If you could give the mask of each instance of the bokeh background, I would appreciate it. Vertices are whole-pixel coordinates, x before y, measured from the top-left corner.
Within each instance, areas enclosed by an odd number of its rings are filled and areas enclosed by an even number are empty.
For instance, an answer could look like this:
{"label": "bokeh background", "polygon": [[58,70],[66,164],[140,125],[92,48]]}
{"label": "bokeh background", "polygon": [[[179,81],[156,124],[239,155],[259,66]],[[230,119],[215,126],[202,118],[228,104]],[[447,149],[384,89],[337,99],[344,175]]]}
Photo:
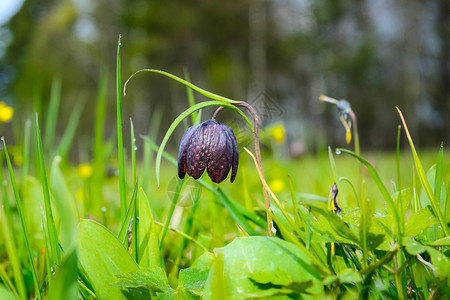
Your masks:
{"label": "bokeh background", "polygon": [[[358,118],[361,144],[364,149],[391,149],[395,147],[397,128],[400,122],[395,106],[401,107],[417,145],[424,147],[438,147],[441,141],[448,140],[450,124],[450,0],[408,1],[380,0],[376,1],[314,0],[243,0],[229,1],[207,0],[174,0],[168,1],[140,0],[3,0],[0,9],[0,100],[15,108],[14,125],[2,123],[1,135],[13,134],[15,140],[20,141],[22,132],[20,124],[33,117],[33,99],[39,96],[43,100],[41,109],[44,119],[53,80],[61,81],[62,99],[58,123],[62,133],[76,101],[87,101],[77,133],[77,139],[89,143],[92,139],[92,130],[95,119],[95,105],[101,73],[108,74],[107,136],[113,135],[115,114],[115,63],[118,35],[122,34],[122,80],[141,68],[157,68],[181,76],[187,72],[194,84],[230,98],[276,105],[275,113],[268,113],[264,126],[281,122],[286,130],[287,143],[307,152],[314,152],[326,145],[345,146],[345,133],[335,106],[318,101],[321,94],[349,101]],[[147,133],[156,109],[162,116],[160,137],[173,119],[188,106],[185,88],[177,83],[157,75],[145,73],[133,80],[124,99],[124,120],[132,116],[137,134]],[[209,111],[202,118],[209,118]]]}

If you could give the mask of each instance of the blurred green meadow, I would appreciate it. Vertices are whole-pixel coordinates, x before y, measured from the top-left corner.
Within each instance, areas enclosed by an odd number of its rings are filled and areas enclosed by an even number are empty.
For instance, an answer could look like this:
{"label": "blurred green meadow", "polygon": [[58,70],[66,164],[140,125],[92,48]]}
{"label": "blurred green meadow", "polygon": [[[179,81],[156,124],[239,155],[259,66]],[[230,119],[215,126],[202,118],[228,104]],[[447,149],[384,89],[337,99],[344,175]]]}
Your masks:
{"label": "blurred green meadow", "polygon": [[[305,154],[296,159],[289,157],[282,123],[260,128],[259,138],[264,176],[257,161],[258,149],[252,145],[257,134],[244,122],[245,129],[238,137],[240,159],[236,182],[213,183],[206,174],[197,181],[187,176],[182,181],[177,177],[176,150],[163,148],[169,139],[179,142],[173,132],[175,126],[186,128],[209,118],[201,109],[207,106],[224,106],[235,114],[242,103],[214,94],[164,72],[154,71],[187,86],[184,111],[178,117],[170,115],[173,120],[171,128],[163,128],[158,110],[151,117],[154,122],[146,135],[134,133],[133,116],[121,114],[125,101],[119,41],[116,74],[116,134],[105,140],[106,77],[101,78],[90,140],[85,148],[75,135],[84,102],[76,102],[61,136],[55,134],[61,123],[58,118],[62,92],[57,78],[54,82],[47,110],[31,116],[23,123],[12,118],[9,124],[23,138],[11,143],[8,136],[2,138],[2,194],[0,254],[0,299],[254,299],[258,298],[295,299],[445,299],[449,294],[449,245],[448,223],[450,218],[448,199],[450,182],[449,163],[444,144],[416,152],[414,138],[404,134],[407,124],[398,119],[397,144],[391,146],[398,151],[383,152],[360,148],[356,124],[345,118],[349,111],[334,111],[343,118],[342,140],[351,143],[344,149],[324,145],[314,154]],[[79,163],[74,163],[68,155],[71,147],[79,147]],[[124,139],[124,123],[130,124],[129,139]],[[211,99],[199,102],[198,93]],[[270,200],[270,207],[264,202],[266,191]],[[41,107],[38,94],[34,106]],[[231,125],[236,132],[240,129],[236,123]],[[166,133],[162,141],[157,139],[161,133]]]}

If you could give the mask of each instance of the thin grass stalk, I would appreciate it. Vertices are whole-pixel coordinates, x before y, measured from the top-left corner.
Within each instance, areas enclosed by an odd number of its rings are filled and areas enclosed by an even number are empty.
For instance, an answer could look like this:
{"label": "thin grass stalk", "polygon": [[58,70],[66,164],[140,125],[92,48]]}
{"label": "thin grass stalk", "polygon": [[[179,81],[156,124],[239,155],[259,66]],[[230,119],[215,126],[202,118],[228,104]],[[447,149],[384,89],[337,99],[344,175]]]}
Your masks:
{"label": "thin grass stalk", "polygon": [[430,202],[434,212],[438,218],[445,236],[449,235],[447,224],[443,216],[439,205],[436,201],[434,194],[430,185],[426,177],[426,175],[419,158],[417,153],[413,142],[402,113],[401,112],[398,107],[396,107],[401,119],[405,129],[410,145],[413,155],[415,164],[419,178],[427,196]]}
{"label": "thin grass stalk", "polygon": [[[253,129],[254,137],[254,145],[255,149],[256,161],[261,173],[262,178],[265,180],[264,170],[263,169],[259,141],[259,128],[258,130],[259,122],[259,118],[255,110],[252,106],[245,102],[241,102],[239,103],[235,103],[235,106],[242,107],[246,108],[251,114],[253,118],[254,122],[254,131]],[[268,190],[262,185],[263,189],[263,193],[267,210],[270,210],[270,202]],[[274,236],[272,231],[273,227],[273,222],[272,222],[270,214],[266,214],[267,221],[268,227],[268,236]]]}
{"label": "thin grass stalk", "polygon": [[16,202],[17,209],[21,223],[23,237],[25,241],[28,257],[29,262],[36,294],[38,300],[42,300],[39,283],[37,277],[36,266],[35,266],[29,239],[25,217],[24,218],[23,212],[22,205],[18,189],[16,183],[14,174],[9,155],[7,150],[6,143],[3,137],[0,139],[3,143],[5,155],[10,175],[11,182],[13,189]]}
{"label": "thin grass stalk", "polygon": [[401,191],[402,191],[401,179],[400,158],[400,150],[401,130],[401,125],[399,125],[398,128],[397,136],[396,151],[396,156],[397,176],[397,188],[399,195],[398,202],[398,206],[400,218],[402,226],[402,231],[404,231],[404,227],[405,219],[404,221],[405,215],[405,214],[403,210],[402,199],[402,195]]}
{"label": "thin grass stalk", "polygon": [[399,272],[398,259],[397,255],[394,255],[393,259],[394,263],[394,280],[395,278],[398,299],[405,299],[405,296],[403,292],[403,284],[401,276],[401,272]]}
{"label": "thin grass stalk", "polygon": [[30,158],[30,147],[31,129],[32,122],[28,119],[25,122],[24,136],[23,155],[23,162],[20,185],[22,188],[25,184],[26,178],[28,174],[29,170]]}
{"label": "thin grass stalk", "polygon": [[363,179],[361,187],[361,224],[360,222],[361,229],[360,234],[361,232],[361,239],[363,258],[362,266],[365,268],[367,267],[368,256],[367,237],[368,224],[369,220],[367,220],[368,213],[367,212],[367,203],[365,195],[365,182]]}
{"label": "thin grass stalk", "polygon": [[54,270],[55,266],[59,264],[61,257],[57,233],[52,210],[50,198],[50,194],[48,182],[45,167],[44,157],[42,143],[40,133],[38,115],[36,115],[36,136],[37,140],[38,152],[41,174],[41,178],[44,196],[44,200],[46,223],[46,227],[48,231],[50,247],[51,247],[51,264]]}
{"label": "thin grass stalk", "polygon": [[[193,106],[196,104],[194,96],[193,91],[190,87],[186,86],[187,98],[188,98],[189,106]],[[194,112],[191,114],[192,124],[194,126],[197,119],[198,112]],[[191,82],[189,74],[187,70],[188,69],[184,69],[184,76],[187,82]]]}
{"label": "thin grass stalk", "polygon": [[[132,173],[132,178],[134,182],[137,182],[136,167],[136,150],[137,150],[135,134],[134,130],[134,126],[131,117],[130,119],[130,130],[131,142]],[[138,254],[139,250],[137,238],[138,210],[138,201],[135,201],[135,205],[134,212],[132,227],[132,237],[133,245],[132,249],[134,250],[134,257],[137,264],[138,262]],[[138,192],[136,196],[137,198],[138,196]]]}
{"label": "thin grass stalk", "polygon": [[309,207],[308,210],[307,224],[306,239],[306,249],[308,250],[310,249],[311,237],[312,236],[311,231],[311,215],[312,217],[311,211],[311,207]]}
{"label": "thin grass stalk", "polygon": [[127,211],[126,191],[125,170],[124,147],[123,141],[122,124],[122,111],[121,98],[122,94],[121,89],[121,69],[120,54],[121,38],[120,34],[118,39],[117,54],[116,77],[116,86],[117,92],[116,96],[117,112],[117,134],[118,152],[119,174],[120,203],[121,221],[124,222],[126,217]]}
{"label": "thin grass stalk", "polygon": [[0,155],[0,182],[2,193],[2,201],[5,213],[8,222],[12,227],[13,221],[13,215],[10,204],[6,185],[7,184],[5,180],[4,181],[3,170],[3,157],[4,156]]}
{"label": "thin grass stalk", "polygon": [[354,142],[355,153],[358,155],[360,155],[360,146],[359,135],[357,125],[357,121],[356,114],[355,114],[352,109],[349,113],[350,117],[351,116],[353,123]]}
{"label": "thin grass stalk", "polygon": [[[441,188],[442,184],[443,168],[443,147],[442,142],[440,148],[436,165],[435,176],[435,181],[434,194],[436,201],[439,205],[440,208],[441,206]],[[436,240],[437,238],[436,233],[437,235],[437,227],[435,224],[433,227],[433,239]],[[445,206],[441,208],[445,209]],[[446,220],[445,217],[444,220]]]}
{"label": "thin grass stalk", "polygon": [[[205,252],[208,252],[208,249],[198,241],[193,238],[187,234],[169,226],[167,226],[167,229],[174,232],[179,235],[186,239],[191,241]],[[163,230],[166,226],[166,222],[165,224],[163,224],[157,221],[154,221],[155,224],[163,227]]]}

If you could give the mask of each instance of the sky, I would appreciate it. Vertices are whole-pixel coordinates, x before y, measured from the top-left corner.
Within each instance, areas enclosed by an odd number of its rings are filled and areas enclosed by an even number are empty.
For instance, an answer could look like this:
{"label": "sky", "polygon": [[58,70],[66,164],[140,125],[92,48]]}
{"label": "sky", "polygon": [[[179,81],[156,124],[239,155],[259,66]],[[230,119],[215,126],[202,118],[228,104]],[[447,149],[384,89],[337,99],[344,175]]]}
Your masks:
{"label": "sky", "polygon": [[24,1],[25,0],[1,0],[0,3],[0,26],[4,25],[14,14],[18,12]]}

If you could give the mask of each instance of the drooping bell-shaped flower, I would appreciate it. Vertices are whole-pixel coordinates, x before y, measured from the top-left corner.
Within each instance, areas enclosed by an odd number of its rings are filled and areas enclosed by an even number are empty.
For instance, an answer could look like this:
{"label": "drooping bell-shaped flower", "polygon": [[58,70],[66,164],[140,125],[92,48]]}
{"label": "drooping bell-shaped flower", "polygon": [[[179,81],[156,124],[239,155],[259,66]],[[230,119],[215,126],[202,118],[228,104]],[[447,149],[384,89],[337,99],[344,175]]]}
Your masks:
{"label": "drooping bell-shaped flower", "polygon": [[206,169],[209,176],[214,182],[219,183],[223,181],[228,175],[231,168],[231,183],[235,179],[238,167],[239,153],[236,139],[232,129],[224,124],[209,120],[198,125],[190,127],[185,133],[181,140],[178,157],[178,175],[182,180],[186,173],[196,179],[200,178]]}

